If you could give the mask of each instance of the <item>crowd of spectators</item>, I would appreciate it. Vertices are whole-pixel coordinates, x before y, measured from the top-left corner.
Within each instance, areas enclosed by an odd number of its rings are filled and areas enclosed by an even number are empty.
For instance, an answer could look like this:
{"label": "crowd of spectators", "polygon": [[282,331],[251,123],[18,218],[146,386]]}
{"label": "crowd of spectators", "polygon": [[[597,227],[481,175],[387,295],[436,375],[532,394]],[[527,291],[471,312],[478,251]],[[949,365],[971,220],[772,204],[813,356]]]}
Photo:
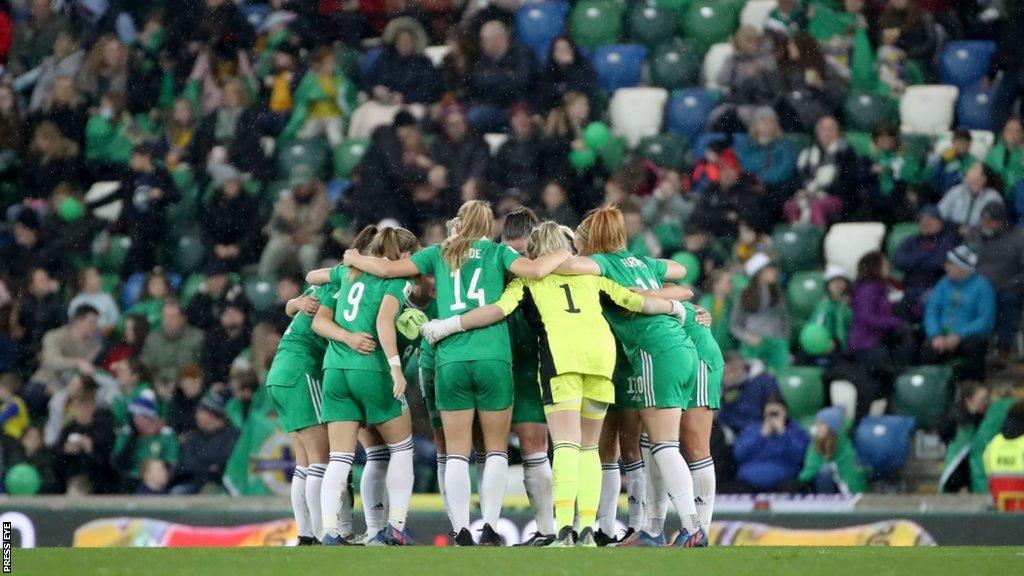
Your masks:
{"label": "crowd of spectators", "polygon": [[[282,303],[301,294],[301,273],[340,256],[360,225],[383,222],[407,226],[430,245],[445,237],[444,223],[466,199],[490,199],[499,218],[522,204],[571,227],[591,208],[614,203],[625,213],[631,252],[685,261],[728,363],[714,449],[724,490],[861,491],[867,484],[847,432],[877,400],[891,398],[895,379],[908,366],[950,364],[952,413],[943,436],[984,415],[991,372],[1018,360],[1024,287],[1024,128],[1014,109],[1024,86],[1024,1],[780,0],[761,27],[737,26],[726,39],[734,47],[715,79],[722,92],[707,120],[707,141],[680,139],[689,152],[676,160],[628,147],[617,136],[595,152],[587,129],[608,119],[609,98],[591,62],[594,47],[577,45],[569,26],[540,53],[517,40],[514,16],[525,0],[447,2],[270,0],[264,5],[228,0],[112,1],[0,0],[0,386],[3,466],[26,461],[38,469],[44,493],[193,493],[219,489],[235,443],[251,412],[268,410],[259,387],[287,322]],[[939,81],[937,57],[946,41],[967,38],[999,42],[985,85],[994,87],[994,146],[976,157],[972,132],[958,129],[939,146],[903,135],[895,118],[878,118],[869,133],[853,130],[843,108],[847,93],[868,83],[880,94],[899,96],[910,84]],[[776,378],[793,365],[820,367],[827,382],[849,380],[859,395],[852,414],[827,406],[809,422],[791,419]],[[821,258],[821,238],[833,225],[880,221],[893,241],[844,268]],[[818,271],[824,289],[809,311],[797,312],[789,298],[795,273]],[[813,231],[804,247],[818,255],[804,267],[790,267],[777,238],[790,231]],[[827,346],[808,349],[801,335],[808,325],[826,327]]]}

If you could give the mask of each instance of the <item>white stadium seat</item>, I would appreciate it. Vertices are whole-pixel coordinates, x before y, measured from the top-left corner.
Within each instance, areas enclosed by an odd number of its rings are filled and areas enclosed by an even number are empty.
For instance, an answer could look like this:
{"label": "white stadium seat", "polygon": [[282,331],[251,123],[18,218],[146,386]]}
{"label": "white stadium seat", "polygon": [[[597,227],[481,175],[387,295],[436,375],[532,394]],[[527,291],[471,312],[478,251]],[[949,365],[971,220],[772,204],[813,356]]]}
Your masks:
{"label": "white stadium seat", "polygon": [[740,26],[751,26],[755,28],[760,32],[763,31],[765,21],[772,10],[776,8],[777,4],[777,0],[748,0],[741,11],[740,18]]}
{"label": "white stadium seat", "polygon": [[941,85],[917,85],[907,87],[901,99],[899,108],[901,123],[901,128],[904,133],[936,135],[941,134],[949,130],[953,123],[956,102],[960,91],[955,86]]}
{"label": "white stadium seat", "polygon": [[661,88],[640,87],[642,88],[621,88],[615,91],[609,106],[609,111],[614,134],[625,137],[631,148],[636,146],[643,137],[656,135],[660,133],[663,125],[665,105],[668,99],[668,92]]}
{"label": "white stadium seat", "polygon": [[862,222],[858,223],[842,223],[833,225],[826,234],[824,246],[826,263],[840,265],[851,277],[856,277],[858,263],[863,255],[880,249],[886,233],[886,228],[884,224],[877,222]]}
{"label": "white stadium seat", "polygon": [[[996,138],[993,132],[981,130],[971,130],[970,133],[972,138],[970,150],[970,154],[978,160],[984,160],[989,151],[994,144]],[[949,132],[938,137],[935,142],[932,152],[932,156],[936,157],[951,145],[953,132]]]}
{"label": "white stadium seat", "polygon": [[450,47],[447,45],[436,45],[434,46],[427,46],[424,50],[424,55],[430,59],[435,68],[440,68],[444,59],[450,51]]}
{"label": "white stadium seat", "polygon": [[703,88],[714,90],[721,90],[725,88],[717,83],[717,77],[728,59],[734,53],[734,48],[732,44],[728,42],[713,44],[705,56],[701,72],[701,80]]}
{"label": "white stadium seat", "polygon": [[492,156],[496,155],[501,146],[508,140],[508,135],[504,133],[486,133],[484,138],[488,145],[490,153]]}

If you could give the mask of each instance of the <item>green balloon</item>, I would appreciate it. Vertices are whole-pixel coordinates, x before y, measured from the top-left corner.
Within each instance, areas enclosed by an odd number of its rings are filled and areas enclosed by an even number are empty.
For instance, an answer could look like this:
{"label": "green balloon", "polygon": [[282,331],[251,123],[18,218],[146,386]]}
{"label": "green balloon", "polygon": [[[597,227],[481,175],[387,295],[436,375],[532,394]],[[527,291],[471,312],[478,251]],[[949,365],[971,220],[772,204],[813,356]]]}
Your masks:
{"label": "green balloon", "polygon": [[607,125],[601,122],[592,122],[585,128],[583,138],[588,148],[595,150],[599,150],[603,148],[607,145],[611,138],[611,132]]}
{"label": "green balloon", "polygon": [[593,166],[596,161],[596,154],[594,150],[589,148],[584,148],[586,149],[574,150],[569,154],[569,160],[571,165],[578,170],[585,170]]}
{"label": "green balloon", "polygon": [[72,197],[65,197],[59,202],[57,209],[57,213],[63,220],[68,222],[77,220],[83,216],[84,212],[84,206],[80,201]]}
{"label": "green balloon", "polygon": [[5,484],[8,494],[13,495],[33,495],[38,493],[41,485],[41,479],[37,470],[29,464],[25,463],[21,463],[11,467],[6,474],[5,479]]}
{"label": "green balloon", "polygon": [[832,340],[831,335],[825,326],[818,324],[808,324],[803,327],[799,336],[799,342],[804,351],[813,356],[820,356],[828,353],[832,346]]}
{"label": "green balloon", "polygon": [[671,259],[685,267],[687,272],[683,279],[686,283],[691,284],[695,283],[700,278],[701,270],[701,266],[699,261],[696,256],[689,252],[681,251],[673,255]]}

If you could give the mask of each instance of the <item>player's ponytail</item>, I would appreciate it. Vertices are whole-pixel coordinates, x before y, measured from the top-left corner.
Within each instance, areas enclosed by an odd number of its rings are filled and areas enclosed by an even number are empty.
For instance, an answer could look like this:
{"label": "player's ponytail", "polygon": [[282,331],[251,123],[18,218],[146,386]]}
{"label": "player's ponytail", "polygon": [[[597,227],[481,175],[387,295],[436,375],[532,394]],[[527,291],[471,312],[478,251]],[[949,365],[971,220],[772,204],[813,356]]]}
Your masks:
{"label": "player's ponytail", "polygon": [[627,237],[624,218],[622,212],[615,206],[593,209],[578,227],[576,232],[578,237],[582,242],[584,255],[617,252],[625,249]]}
{"label": "player's ponytail", "polygon": [[532,259],[564,249],[571,250],[572,243],[571,236],[567,236],[562,226],[552,221],[545,221],[534,228],[530,234],[527,244],[527,256]]}
{"label": "player's ponytail", "polygon": [[412,232],[403,228],[392,228],[383,229],[377,233],[370,245],[369,250],[371,256],[388,259],[393,261],[398,260],[402,257],[402,254],[415,252],[418,247],[418,240]]}
{"label": "player's ponytail", "polygon": [[445,262],[452,271],[461,268],[468,256],[469,249],[475,241],[492,235],[494,218],[489,204],[479,200],[465,202],[460,208],[457,217],[457,234],[446,240],[441,246],[441,255]]}
{"label": "player's ponytail", "polygon": [[[361,229],[351,243],[350,248],[356,250],[361,254],[367,255],[369,250],[370,245],[378,232],[378,227],[375,225],[368,225]],[[361,273],[360,269],[350,268],[348,275],[349,281],[357,279]]]}

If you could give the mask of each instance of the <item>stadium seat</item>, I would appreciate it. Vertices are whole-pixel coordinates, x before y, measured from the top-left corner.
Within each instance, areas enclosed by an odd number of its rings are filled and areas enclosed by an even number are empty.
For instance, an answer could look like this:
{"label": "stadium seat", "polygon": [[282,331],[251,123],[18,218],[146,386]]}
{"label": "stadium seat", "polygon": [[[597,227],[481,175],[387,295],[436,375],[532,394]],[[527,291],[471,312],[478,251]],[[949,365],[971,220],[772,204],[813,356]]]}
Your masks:
{"label": "stadium seat", "polygon": [[[972,130],[970,131],[972,139],[969,151],[972,156],[979,160],[984,160],[991,148],[995,143],[996,136],[992,131]],[[949,132],[934,139],[930,153],[936,155],[941,154],[951,143],[953,133]]]}
{"label": "stadium seat", "polygon": [[842,223],[832,225],[825,237],[824,248],[826,263],[840,265],[850,276],[855,276],[858,264],[862,256],[867,253],[881,248],[886,230],[884,224],[876,222]]}
{"label": "stadium seat", "polygon": [[269,310],[276,305],[277,301],[276,288],[276,283],[274,279],[257,276],[252,276],[245,279],[243,286],[246,298],[256,311],[263,312]]}
{"label": "stadium seat", "polygon": [[664,169],[681,168],[685,160],[688,144],[687,138],[674,134],[669,133],[644,137],[636,148],[636,154],[640,157],[651,161]]}
{"label": "stadium seat", "polygon": [[978,85],[962,88],[961,93],[957,101],[956,110],[957,126],[963,129],[972,130],[983,130],[988,131],[992,130],[991,115],[991,109],[995,90],[993,86],[986,90]]}
{"label": "stadium seat", "polygon": [[724,86],[719,85],[717,81],[720,72],[728,59],[734,52],[734,46],[729,42],[723,42],[712,45],[705,55],[703,62],[701,73],[701,84],[704,88],[712,90],[722,90]]}
{"label": "stadium seat", "polygon": [[540,2],[522,5],[515,13],[515,26],[516,36],[520,42],[532,49],[541,67],[546,66],[552,41],[563,32],[570,5],[566,2]]}
{"label": "stadium seat", "polygon": [[913,418],[902,416],[875,416],[863,418],[857,428],[855,435],[856,450],[861,462],[871,468],[872,476],[876,478],[892,478],[903,466],[909,452],[911,434],[914,428]]}
{"label": "stadium seat", "polygon": [[200,273],[194,273],[187,277],[183,284],[179,294],[179,298],[182,304],[186,306],[198,292],[205,279],[204,275]]}
{"label": "stadium seat", "polygon": [[829,383],[829,397],[831,406],[835,406],[843,408],[847,420],[854,420],[856,413],[856,407],[858,395],[856,387],[850,382],[846,380],[835,380]]}
{"label": "stadium seat", "polygon": [[277,162],[279,178],[289,179],[292,169],[296,166],[302,164],[308,165],[320,178],[325,178],[328,159],[329,149],[326,140],[322,138],[313,138],[315,139],[296,140],[281,147],[278,153]]}
{"label": "stadium seat", "polygon": [[367,50],[362,54],[358,61],[358,70],[361,77],[367,77],[379,58],[383,51],[383,48],[378,46]]}
{"label": "stadium seat", "polygon": [[572,37],[578,46],[589,52],[598,46],[618,43],[621,33],[624,4],[610,0],[585,0],[576,4],[571,13],[569,25]]}
{"label": "stadium seat", "polygon": [[594,51],[592,60],[599,86],[610,93],[620,88],[637,86],[640,82],[647,50],[644,46],[633,44],[602,45]]}
{"label": "stadium seat", "polygon": [[728,139],[728,134],[724,133],[711,132],[700,134],[694,142],[691,148],[689,161],[693,162],[704,159],[707,147],[711,142],[726,142]]}
{"label": "stadium seat", "polygon": [[740,26],[750,26],[756,28],[759,32],[763,32],[765,21],[771,11],[777,7],[777,0],[748,0],[744,6],[740,14]]}
{"label": "stadium seat", "polygon": [[668,102],[666,114],[667,131],[686,136],[694,142],[704,131],[708,116],[714,108],[717,102],[717,93],[699,88],[677,90]]}
{"label": "stadium seat", "polygon": [[441,68],[446,57],[450,53],[451,47],[447,45],[434,45],[432,46],[428,46],[424,48],[424,54],[429,59],[435,68]]}
{"label": "stadium seat", "polygon": [[802,322],[807,319],[825,294],[825,285],[822,271],[806,271],[794,273],[788,282],[786,291],[789,309],[795,321]]}
{"label": "stadium seat", "polygon": [[859,158],[869,158],[872,151],[872,143],[871,134],[867,132],[849,131],[842,136],[854,151]]}
{"label": "stadium seat", "polygon": [[844,125],[845,129],[870,133],[881,122],[892,122],[898,120],[898,107],[895,101],[891,98],[866,91],[852,91],[847,96],[844,105]]}
{"label": "stadium seat", "polygon": [[806,424],[808,418],[813,418],[824,405],[824,388],[821,368],[801,366],[785,368],[776,373],[779,390],[786,404],[790,418]]}
{"label": "stadium seat", "polygon": [[350,138],[343,141],[341,145],[335,150],[334,167],[334,174],[336,178],[349,179],[370,146],[370,138]]}
{"label": "stadium seat", "polygon": [[635,147],[644,137],[658,135],[662,129],[665,105],[669,95],[666,90],[659,88],[623,88],[615,91],[609,104],[609,115],[614,133],[625,138],[629,147]]}
{"label": "stadium seat", "polygon": [[138,300],[144,287],[145,277],[144,273],[139,272],[131,275],[122,285],[122,293],[121,302],[122,310],[128,311]]}
{"label": "stadium seat", "polygon": [[127,236],[111,235],[105,250],[99,251],[97,246],[94,243],[94,262],[101,272],[120,273],[122,269],[129,250],[131,246],[131,241]]}
{"label": "stadium seat", "polygon": [[605,168],[612,172],[618,171],[625,163],[630,146],[625,137],[621,136],[614,136],[602,149],[598,151],[598,157]]}
{"label": "stadium seat", "polygon": [[742,0],[692,0],[683,13],[682,20],[683,38],[693,41],[696,48],[702,53],[706,52],[714,44],[727,41],[737,28],[739,19],[739,13],[743,3]]}
{"label": "stadium seat", "polygon": [[947,411],[949,399],[949,384],[953,374],[952,367],[941,365],[939,366],[920,366],[908,368],[896,379],[894,399],[896,413],[914,417],[918,428],[934,428]]}
{"label": "stadium seat", "polygon": [[492,156],[496,155],[501,146],[508,140],[508,134],[502,133],[488,133],[484,135],[484,139],[488,145],[489,151]]}
{"label": "stadium seat", "polygon": [[199,271],[205,259],[205,247],[197,235],[185,235],[178,240],[174,250],[173,264],[176,271],[186,275]]}
{"label": "stadium seat", "polygon": [[788,274],[800,271],[814,270],[822,268],[821,243],[823,233],[821,229],[813,226],[801,225],[778,225],[772,233],[772,245],[777,255],[779,265],[782,271]]}
{"label": "stadium seat", "polygon": [[920,231],[920,226],[915,222],[910,222],[906,223],[897,223],[891,226],[886,236],[886,252],[891,259],[895,252],[905,239],[916,234]]}
{"label": "stadium seat", "polygon": [[987,74],[990,62],[995,52],[996,43],[991,41],[967,40],[948,42],[939,57],[940,83],[945,84],[951,84],[962,89],[979,83]]}
{"label": "stadium seat", "polygon": [[701,59],[699,54],[688,42],[677,40],[660,44],[654,51],[649,64],[651,83],[671,91],[679,88],[696,86],[699,80],[700,66]]}
{"label": "stadium seat", "polygon": [[101,275],[101,287],[102,291],[116,299],[119,293],[120,287],[120,275],[115,273],[105,273]]}
{"label": "stadium seat", "polygon": [[259,28],[260,25],[270,12],[269,4],[252,4],[242,6],[241,11],[250,25],[254,28]]}
{"label": "stadium seat", "polygon": [[671,9],[645,3],[636,3],[629,13],[630,31],[630,39],[634,42],[643,44],[652,49],[657,46],[673,38],[676,34],[679,23],[679,16],[677,12]]}
{"label": "stadium seat", "polygon": [[907,133],[937,135],[949,130],[954,120],[955,105],[959,92],[955,86],[939,85],[919,85],[907,87],[900,101],[899,109],[902,132]]}

